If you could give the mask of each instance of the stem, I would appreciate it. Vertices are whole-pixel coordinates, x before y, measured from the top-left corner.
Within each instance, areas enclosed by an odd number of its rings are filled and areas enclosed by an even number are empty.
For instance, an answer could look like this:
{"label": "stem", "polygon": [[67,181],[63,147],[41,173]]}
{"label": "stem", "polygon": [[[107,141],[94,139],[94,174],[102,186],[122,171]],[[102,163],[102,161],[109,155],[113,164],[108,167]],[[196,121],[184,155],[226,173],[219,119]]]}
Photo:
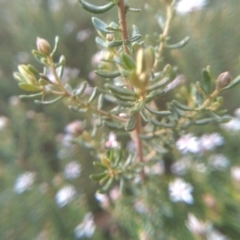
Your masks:
{"label": "stem", "polygon": [[51,56],[48,56],[48,59],[50,71],[51,71],[57,83],[57,86],[66,94],[64,95],[71,96],[71,94],[66,90],[57,74],[56,69],[54,65],[54,62]]}
{"label": "stem", "polygon": [[210,97],[206,99],[200,108],[201,109],[205,108],[217,97],[220,92],[218,89],[215,89],[213,93],[209,96]]}
{"label": "stem", "polygon": [[[135,131],[137,136],[136,137],[136,142],[139,159],[139,162],[144,162],[143,151],[143,146],[142,141],[139,137],[139,136],[142,132],[142,129],[141,116],[139,112],[137,115],[137,121]],[[140,174],[141,174],[141,178],[144,182],[146,179],[146,175],[144,170],[143,168]]]}
{"label": "stem", "polygon": [[169,33],[170,25],[172,18],[172,5],[167,5],[166,10],[167,19],[166,22],[163,33],[162,33],[161,37],[161,41],[158,48],[158,52],[157,52],[154,64],[153,69],[156,70],[159,60],[161,57],[164,47],[164,45],[166,41],[166,39]]}
{"label": "stem", "polygon": [[69,92],[66,90],[57,74],[54,64],[53,60],[50,56],[48,59],[50,71],[51,71],[56,81],[57,82],[53,84],[57,86],[63,91],[61,92],[60,92],[52,90],[51,93],[55,94],[56,95],[63,95],[63,96],[71,98],[81,104],[88,109],[93,112],[102,116],[105,116],[114,120],[116,120],[122,122],[126,122],[127,120],[127,119],[119,117],[103,110],[95,108],[88,104],[87,104],[77,97],[73,95]]}
{"label": "stem", "polygon": [[[130,52],[126,44],[126,43],[128,40],[128,34],[127,23],[126,19],[127,9],[125,5],[124,0],[119,0],[118,5],[118,12],[120,27],[121,29],[122,39],[124,42],[123,49],[126,54],[130,55]],[[136,117],[137,117],[137,120],[135,129],[133,132],[132,136],[134,141],[135,141],[138,155],[139,162],[144,162],[143,150],[143,146],[142,141],[139,137],[139,136],[142,132],[142,129],[141,116],[139,112]],[[144,181],[146,180],[146,176],[144,170],[143,168],[140,174],[142,180]],[[131,88],[131,86],[128,87]]]}
{"label": "stem", "polygon": [[126,44],[129,38],[128,35],[127,24],[126,20],[127,8],[125,6],[124,0],[119,0],[118,5],[118,12],[120,28],[121,28],[122,39],[124,43],[123,46],[124,52],[129,55],[130,55],[130,52]]}

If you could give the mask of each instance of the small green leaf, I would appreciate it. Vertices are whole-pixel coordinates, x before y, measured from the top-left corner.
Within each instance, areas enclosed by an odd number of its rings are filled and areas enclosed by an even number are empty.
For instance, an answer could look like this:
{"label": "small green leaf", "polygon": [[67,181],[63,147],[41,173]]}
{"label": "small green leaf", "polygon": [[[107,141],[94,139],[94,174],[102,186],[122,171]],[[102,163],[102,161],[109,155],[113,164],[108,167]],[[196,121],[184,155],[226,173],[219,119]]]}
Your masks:
{"label": "small green leaf", "polygon": [[146,100],[147,103],[160,96],[166,92],[162,89],[158,89],[160,90],[152,91],[147,95]]}
{"label": "small green leaf", "polygon": [[169,111],[159,111],[155,110],[150,107],[146,105],[145,104],[145,108],[150,112],[158,116],[167,116],[171,114],[171,112]]}
{"label": "small green leaf", "polygon": [[214,82],[216,78],[213,73],[211,68],[212,67],[208,65],[206,68],[207,71],[212,81]]}
{"label": "small green leaf", "polygon": [[194,111],[194,108],[192,108],[180,103],[176,100],[173,100],[172,102],[175,106],[176,107],[182,110],[187,111]]}
{"label": "small green leaf", "polygon": [[104,95],[102,94],[100,94],[98,98],[98,107],[96,108],[101,109],[102,109],[104,100]]}
{"label": "small green leaf", "polygon": [[74,89],[73,94],[73,95],[78,96],[82,95],[84,92],[87,86],[87,82],[85,81],[81,83],[77,89]]}
{"label": "small green leaf", "polygon": [[126,96],[137,97],[137,94],[133,91],[127,88],[119,87],[116,86],[111,84],[105,84],[105,87],[109,89],[109,90],[118,94]]}
{"label": "small green leaf", "polygon": [[58,48],[59,44],[59,38],[57,35],[55,38],[55,42],[54,47],[51,53],[51,56],[53,56],[56,52]]}
{"label": "small green leaf", "polygon": [[185,38],[181,41],[175,44],[165,44],[165,47],[168,48],[172,49],[181,48],[185,46],[188,42],[190,38],[191,37],[187,37]]}
{"label": "small green leaf", "polygon": [[128,8],[128,11],[131,12],[142,12],[142,10],[137,8]]}
{"label": "small green leaf", "polygon": [[107,168],[107,166],[100,162],[95,162],[97,161],[93,162],[93,165],[102,169],[106,170]]}
{"label": "small green leaf", "polygon": [[58,73],[59,78],[62,78],[64,70],[64,66],[62,65],[57,68],[58,70],[57,75]]}
{"label": "small green leaf", "polygon": [[[159,90],[157,89],[163,88],[172,81],[172,79],[168,77],[166,77],[164,78],[160,81],[154,84],[150,85],[147,89],[148,92],[150,92],[154,90]],[[155,81],[154,79],[153,81]]]}
{"label": "small green leaf", "polygon": [[133,131],[135,129],[136,123],[136,117],[134,116],[130,118],[127,122],[125,126],[125,130],[128,131]]}
{"label": "small green leaf", "polygon": [[17,80],[22,83],[27,83],[27,81],[23,76],[22,74],[18,72],[14,72],[13,75],[13,77]]}
{"label": "small green leaf", "polygon": [[118,47],[123,45],[123,41],[121,40],[115,40],[117,41],[112,41],[107,44],[107,47]]}
{"label": "small green leaf", "polygon": [[93,90],[93,91],[88,101],[88,103],[91,103],[93,100],[94,102],[94,100],[97,96],[98,90],[96,86]]}
{"label": "small green leaf", "polygon": [[133,25],[132,28],[132,36],[129,40],[129,42],[133,42],[137,41],[142,37],[139,31],[139,30],[136,25]]}
{"label": "small green leaf", "polygon": [[219,123],[224,123],[229,121],[233,118],[232,117],[228,115],[220,116],[211,111],[208,112],[208,113],[213,119]]}
{"label": "small green leaf", "polygon": [[39,71],[33,66],[29,64],[30,65],[27,65],[28,70],[34,74],[34,75],[39,76]]}
{"label": "small green leaf", "polygon": [[99,14],[104,13],[108,11],[113,7],[117,4],[113,2],[110,2],[106,4],[101,6],[97,6],[87,2],[83,0],[78,0],[83,9],[84,9],[89,12],[96,14]]}
{"label": "small green leaf", "polygon": [[110,31],[115,32],[121,31],[121,30],[118,24],[114,22],[112,22],[105,28]]}
{"label": "small green leaf", "polygon": [[150,118],[146,112],[146,110],[145,112],[143,108],[140,112],[142,118],[145,122],[149,122],[150,120]]}
{"label": "small green leaf", "polygon": [[48,105],[50,105],[55,103],[64,97],[62,96],[61,96],[57,98],[49,101],[43,101],[35,100],[33,101],[37,104]]}
{"label": "small green leaf", "polygon": [[22,99],[29,98],[34,98],[40,96],[44,95],[43,94],[42,92],[40,93],[33,94],[27,95],[21,95],[18,97]]}
{"label": "small green leaf", "polygon": [[66,59],[64,55],[61,55],[59,59],[59,66],[64,66],[66,63]]}
{"label": "small green leaf", "polygon": [[110,188],[112,183],[113,183],[114,178],[112,177],[110,177],[106,183],[102,188],[98,190],[99,193],[103,193],[107,192]]}
{"label": "small green leaf", "polygon": [[198,125],[204,125],[212,122],[215,121],[213,118],[204,118],[206,119],[196,120],[194,121],[193,124]]}
{"label": "small green leaf", "polygon": [[21,82],[17,84],[19,85],[19,87],[24,90],[27,91],[39,91],[39,87],[37,87],[33,85],[27,83]]}
{"label": "small green leaf", "polygon": [[108,47],[107,43],[101,38],[97,36],[95,39],[96,44],[97,44],[105,49]]}
{"label": "small green leaf", "polygon": [[129,70],[135,70],[136,66],[136,64],[132,57],[127,54],[123,53],[121,56],[121,62],[122,62],[124,67]]}
{"label": "small green leaf", "polygon": [[111,71],[99,70],[95,70],[94,72],[99,76],[103,77],[104,78],[114,78],[119,76],[122,74],[118,71],[110,72]]}
{"label": "small green leaf", "polygon": [[142,36],[140,35],[135,35],[135,36],[129,39],[128,41],[130,42],[134,42],[139,40]]}
{"label": "small green leaf", "polygon": [[91,179],[95,181],[98,181],[102,179],[107,176],[107,173],[105,172],[101,172],[103,173],[93,174],[89,176],[90,178]]}
{"label": "small green leaf", "polygon": [[111,33],[114,31],[107,30],[108,25],[106,23],[99,19],[95,17],[92,17],[92,22],[95,28],[99,31],[106,34]]}
{"label": "small green leaf", "polygon": [[48,56],[45,54],[41,53],[36,50],[32,50],[32,55],[33,53],[34,57],[41,58],[45,58]]}
{"label": "small green leaf", "polygon": [[206,69],[203,69],[202,72],[203,83],[202,86],[205,92],[209,95],[211,94],[212,90],[212,81],[211,77],[209,73]]}

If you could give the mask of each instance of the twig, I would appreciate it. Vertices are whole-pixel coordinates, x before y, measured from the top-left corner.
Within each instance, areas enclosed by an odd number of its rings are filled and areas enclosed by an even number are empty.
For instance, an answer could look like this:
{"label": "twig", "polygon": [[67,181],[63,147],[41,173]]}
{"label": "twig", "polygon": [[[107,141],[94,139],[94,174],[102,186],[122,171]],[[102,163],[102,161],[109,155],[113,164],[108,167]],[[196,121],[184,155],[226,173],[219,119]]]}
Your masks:
{"label": "twig", "polygon": [[161,36],[161,40],[158,48],[157,56],[156,56],[154,64],[153,69],[156,70],[157,66],[162,54],[164,47],[164,45],[166,41],[166,39],[169,33],[170,25],[172,18],[172,5],[168,4],[170,5],[167,5],[166,10],[167,19],[165,25],[164,30]]}
{"label": "twig", "polygon": [[126,19],[127,9],[125,5],[124,0],[119,0],[118,5],[118,10],[119,22],[121,30],[122,37],[123,43],[124,41],[123,48],[125,53],[130,55],[130,52],[126,44],[126,41],[127,43],[129,37],[128,36],[127,22]]}
{"label": "twig", "polygon": [[[122,38],[123,42],[126,43],[128,40],[128,34],[127,23],[126,19],[127,9],[125,5],[124,0],[119,0],[118,7],[118,13],[120,26],[121,30]],[[139,136],[142,132],[142,126],[141,119],[141,115],[138,113],[136,117],[137,117],[137,121],[135,129],[132,135],[136,144],[139,162],[143,162],[144,161],[143,150],[143,146],[142,141],[139,137]],[[141,174],[141,178],[144,182],[146,180],[146,176],[144,170],[145,169],[142,169]],[[130,55],[130,52],[126,44],[125,45],[124,43],[123,48],[125,53],[129,55]]]}

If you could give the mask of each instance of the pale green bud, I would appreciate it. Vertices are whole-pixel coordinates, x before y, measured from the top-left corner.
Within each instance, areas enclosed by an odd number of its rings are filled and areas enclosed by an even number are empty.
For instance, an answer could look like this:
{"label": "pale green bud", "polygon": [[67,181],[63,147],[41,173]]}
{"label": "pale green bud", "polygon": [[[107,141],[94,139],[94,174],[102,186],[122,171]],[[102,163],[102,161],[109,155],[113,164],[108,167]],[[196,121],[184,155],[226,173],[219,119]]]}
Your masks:
{"label": "pale green bud", "polygon": [[27,83],[33,85],[37,85],[37,80],[31,69],[30,70],[29,66],[25,65],[21,64],[23,65],[19,65],[18,68],[19,71],[22,76]]}
{"label": "pale green bud", "polygon": [[136,71],[134,75],[132,75],[131,79],[131,83],[143,93],[145,92],[147,86],[148,86],[152,68],[154,63],[154,52],[153,48],[147,48],[145,49],[141,48],[137,51],[136,58]]}
{"label": "pale green bud", "polygon": [[48,41],[42,38],[37,37],[37,39],[36,43],[38,52],[39,52],[46,55],[50,55],[51,51],[51,49],[50,45]]}
{"label": "pale green bud", "polygon": [[216,81],[216,87],[219,91],[220,90],[229,85],[229,84],[232,80],[232,77],[229,72],[223,72],[225,73],[221,73],[218,77]]}

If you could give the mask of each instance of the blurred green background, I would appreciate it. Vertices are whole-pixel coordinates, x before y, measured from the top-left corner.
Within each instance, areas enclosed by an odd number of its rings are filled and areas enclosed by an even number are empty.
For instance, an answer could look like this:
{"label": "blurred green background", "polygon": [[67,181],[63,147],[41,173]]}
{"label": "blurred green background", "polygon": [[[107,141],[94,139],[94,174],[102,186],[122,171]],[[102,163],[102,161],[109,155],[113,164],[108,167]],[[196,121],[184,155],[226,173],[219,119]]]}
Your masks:
{"label": "blurred green background", "polygon": [[[88,79],[90,86],[92,82],[89,74],[92,69],[91,60],[95,52],[99,50],[96,46],[94,39],[96,34],[92,26],[90,14],[82,10],[76,0],[25,0],[12,1],[0,0],[0,162],[0,239],[24,240],[29,239],[73,239],[72,230],[80,222],[87,210],[99,212],[94,195],[96,188],[95,184],[88,180],[88,175],[94,171],[89,156],[89,152],[81,147],[75,147],[71,150],[61,145],[66,136],[65,128],[68,123],[79,119],[79,115],[73,113],[62,107],[61,103],[47,107],[38,106],[34,104],[32,100],[20,100],[17,96],[24,93],[18,87],[12,76],[12,72],[17,70],[17,65],[30,63],[40,69],[40,67],[31,54],[31,50],[35,48],[35,42],[37,36],[47,39],[53,46],[54,38],[57,34],[60,38],[59,54],[66,55],[68,70],[66,77],[70,84],[76,85],[81,78]],[[178,67],[178,72],[185,75],[187,85],[201,79],[201,70],[210,64],[216,76],[228,70],[234,77],[240,74],[240,29],[239,0],[210,0],[202,11],[195,11],[189,14],[176,16],[173,22],[171,32],[171,42],[177,42],[186,36],[191,36],[191,41],[182,49],[164,53],[164,61]],[[69,209],[60,209],[54,205],[54,196],[59,188],[66,183],[61,174],[64,165],[73,160],[79,162],[85,170],[81,173],[81,177],[72,184],[80,186],[82,194],[79,201]],[[129,1],[132,7],[138,7],[143,9],[141,14],[129,13],[129,22],[138,26],[142,35],[157,33],[161,31],[156,19],[152,18],[153,10],[145,11],[144,3],[148,3],[155,9],[160,9],[159,2],[154,0],[142,1]],[[39,173],[38,187],[25,195],[17,195],[14,191],[17,177],[26,171],[33,171]],[[226,101],[223,106],[231,112],[240,106],[239,88],[225,94]],[[117,20],[116,12],[112,9],[108,15],[99,17],[108,21]],[[108,234],[98,231],[93,239],[107,239]],[[50,188],[47,195],[41,194],[40,186]],[[38,234],[44,232],[53,238],[38,238]],[[99,4],[107,2],[98,0]],[[119,237],[114,239],[124,239]]]}

